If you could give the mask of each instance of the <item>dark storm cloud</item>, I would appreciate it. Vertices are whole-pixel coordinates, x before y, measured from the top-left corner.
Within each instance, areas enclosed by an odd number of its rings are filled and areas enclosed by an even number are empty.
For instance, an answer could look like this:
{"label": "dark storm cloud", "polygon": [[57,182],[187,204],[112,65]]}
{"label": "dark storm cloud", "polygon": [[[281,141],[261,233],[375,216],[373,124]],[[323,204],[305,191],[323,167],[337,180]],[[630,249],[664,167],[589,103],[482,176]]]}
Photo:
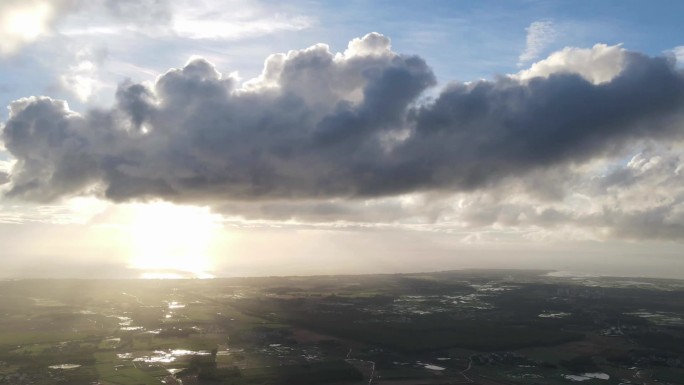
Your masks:
{"label": "dark storm cloud", "polygon": [[[411,139],[400,148],[405,173],[409,170],[416,180],[400,179],[398,189],[408,188],[417,184],[456,186],[461,189],[476,188],[492,184],[502,177],[523,174],[532,169],[568,162],[580,162],[603,155],[620,147],[629,140],[643,138],[659,139],[678,136],[682,133],[681,125],[676,124],[684,109],[684,76],[673,68],[673,64],[664,58],[651,58],[629,52],[624,70],[610,82],[594,85],[578,75],[565,73],[555,74],[547,78],[536,78],[524,84],[512,79],[501,79],[495,82],[482,81],[471,85],[455,85],[444,91],[434,103],[420,108],[415,115],[416,123]],[[381,183],[378,188],[391,188],[392,183]]]}
{"label": "dark storm cloud", "polygon": [[[12,172],[9,196],[33,200],[47,200],[95,192],[115,201],[158,198],[179,202],[208,203],[243,201],[318,201],[392,196],[403,193],[433,191],[463,191],[491,187],[504,180],[561,165],[580,163],[615,152],[635,139],[669,140],[681,137],[681,115],[684,109],[684,77],[668,59],[626,52],[623,71],[607,83],[594,84],[579,75],[566,72],[524,81],[508,77],[448,86],[434,101],[419,103],[420,96],[436,82],[431,70],[421,57],[393,54],[385,37],[375,34],[353,41],[345,54],[332,55],[324,45],[269,57],[261,77],[241,87],[233,77],[222,77],[210,63],[200,58],[162,75],[152,87],[128,82],[118,87],[115,106],[107,110],[94,110],[81,115],[69,111],[64,103],[47,98],[28,98],[14,103],[3,131],[3,142],[18,162]],[[317,213],[336,208],[318,205]]]}

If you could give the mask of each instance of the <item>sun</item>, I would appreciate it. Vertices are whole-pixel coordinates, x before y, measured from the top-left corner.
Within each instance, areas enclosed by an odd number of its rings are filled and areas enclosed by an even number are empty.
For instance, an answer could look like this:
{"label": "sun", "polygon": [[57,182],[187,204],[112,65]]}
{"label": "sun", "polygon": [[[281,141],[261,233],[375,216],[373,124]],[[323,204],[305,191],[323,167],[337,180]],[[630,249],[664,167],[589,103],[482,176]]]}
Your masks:
{"label": "sun", "polygon": [[204,278],[211,277],[210,273],[213,269],[212,246],[221,227],[220,216],[212,213],[209,208],[205,207],[175,205],[167,202],[155,202],[157,203],[137,204],[129,228],[131,255],[129,267],[141,270],[141,278],[183,278],[187,277]]}
{"label": "sun", "polygon": [[11,36],[18,37],[26,41],[32,41],[45,32],[46,25],[51,15],[52,11],[49,3],[40,3],[33,7],[27,6],[14,9],[5,14],[3,18],[3,23],[5,31]]}

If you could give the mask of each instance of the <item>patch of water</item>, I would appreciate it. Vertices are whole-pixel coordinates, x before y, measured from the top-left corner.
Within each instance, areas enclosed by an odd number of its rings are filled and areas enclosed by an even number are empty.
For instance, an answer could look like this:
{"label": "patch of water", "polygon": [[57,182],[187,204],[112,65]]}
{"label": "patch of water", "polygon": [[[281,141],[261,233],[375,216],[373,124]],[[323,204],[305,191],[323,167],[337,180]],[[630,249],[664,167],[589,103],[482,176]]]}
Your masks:
{"label": "patch of water", "polygon": [[160,350],[154,351],[152,355],[138,357],[132,360],[138,362],[155,363],[170,363],[175,361],[179,357],[185,356],[200,355],[210,355],[211,353],[207,351],[196,351],[180,349],[173,349],[175,350],[164,351]]}
{"label": "patch of water", "polygon": [[121,327],[120,330],[125,331],[132,331],[143,330],[143,327],[141,326],[124,326],[126,327]]}
{"label": "patch of water", "polygon": [[60,365],[55,365],[49,366],[50,369],[65,370],[70,370],[75,369],[81,367],[81,365],[77,364],[58,364]]}
{"label": "patch of water", "polygon": [[635,312],[623,313],[627,315],[631,315],[646,319],[658,325],[684,325],[684,319],[679,314],[659,311],[653,312],[642,310]]}
{"label": "patch of water", "polygon": [[571,313],[563,312],[545,312],[540,314],[539,313],[538,317],[543,318],[563,318],[567,317],[571,315]]}
{"label": "patch of water", "polygon": [[172,302],[168,302],[168,309],[178,309],[183,308],[187,305],[174,301],[170,301]]}
{"label": "patch of water", "polygon": [[580,375],[563,375],[564,378],[573,381],[582,382],[580,381],[585,381],[593,379],[608,380],[611,378],[608,374],[599,372],[593,372],[591,373],[584,373]]}

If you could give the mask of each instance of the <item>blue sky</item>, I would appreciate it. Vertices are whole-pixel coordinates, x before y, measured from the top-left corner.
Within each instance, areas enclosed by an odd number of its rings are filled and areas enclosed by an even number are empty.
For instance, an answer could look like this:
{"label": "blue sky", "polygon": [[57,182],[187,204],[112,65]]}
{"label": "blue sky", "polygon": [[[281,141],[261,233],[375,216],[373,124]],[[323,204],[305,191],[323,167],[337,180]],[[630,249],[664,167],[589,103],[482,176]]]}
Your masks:
{"label": "blue sky", "polygon": [[[684,1],[307,1],[281,2],[230,0],[2,0],[0,10],[0,105],[13,106],[14,116],[3,113],[0,147],[0,242],[11,243],[2,259],[16,271],[24,271],[21,263],[119,267],[122,275],[136,269],[180,270],[199,275],[308,273],[425,270],[461,267],[536,267],[571,269],[618,270],[623,274],[676,275],[668,266],[684,266],[680,250],[684,235],[684,153],[683,117]],[[162,248],[170,232],[175,239]]]}

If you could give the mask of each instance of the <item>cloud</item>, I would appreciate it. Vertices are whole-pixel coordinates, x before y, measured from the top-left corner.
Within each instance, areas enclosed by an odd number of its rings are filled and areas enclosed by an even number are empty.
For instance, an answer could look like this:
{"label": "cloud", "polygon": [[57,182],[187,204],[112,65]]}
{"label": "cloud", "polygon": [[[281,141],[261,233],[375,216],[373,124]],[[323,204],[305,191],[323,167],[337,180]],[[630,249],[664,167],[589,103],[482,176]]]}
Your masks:
{"label": "cloud", "polygon": [[[233,76],[223,76],[208,60],[196,58],[159,76],[154,84],[123,82],[118,89],[113,107],[76,113],[64,102],[45,97],[30,97],[13,102],[1,136],[15,160],[6,197],[43,202],[90,194],[118,202],[155,199],[209,205],[222,212],[243,217],[311,222],[340,221],[407,225],[431,223],[461,229],[504,226],[536,229],[546,226],[572,230],[576,225],[602,236],[638,237],[638,224],[657,223],[641,234],[653,238],[673,238],[684,221],[677,185],[682,169],[677,157],[647,152],[606,174],[596,172],[639,145],[680,143],[684,95],[684,75],[666,57],[650,57],[615,46],[598,45],[590,49],[564,49],[519,74],[465,84],[453,83],[441,91],[434,100],[422,100],[424,92],[436,82],[428,64],[419,57],[394,53],[388,38],[376,33],[351,41],[346,51],[333,54],[325,44],[269,56],[259,77],[241,84]],[[650,205],[645,186],[659,192],[661,199]]]}
{"label": "cloud", "polygon": [[205,13],[201,15],[191,16],[181,14],[176,17],[172,24],[172,30],[179,36],[192,39],[213,39],[232,40],[273,34],[278,32],[303,30],[312,26],[313,20],[305,16],[269,15],[261,15],[248,19],[225,17],[218,18],[212,13]]}
{"label": "cloud", "polygon": [[107,51],[102,49],[98,50],[86,49],[81,49],[76,53],[75,58],[76,63],[70,66],[66,73],[60,76],[60,86],[64,89],[70,92],[81,101],[85,102],[92,98],[98,90],[102,88],[103,84],[99,79],[99,68],[107,55]]}
{"label": "cloud", "polygon": [[99,15],[99,24],[76,22],[61,31],[68,36],[79,36],[88,35],[95,36],[132,33],[136,35],[159,37],[179,37],[189,39],[234,40],[262,36],[287,31],[299,31],[310,27],[316,22],[313,18],[296,13],[283,12],[280,7],[258,1],[232,0],[229,5],[230,10],[226,11],[226,2],[215,0],[196,1],[182,0],[171,1],[167,0],[100,0],[84,4],[82,8],[90,14]]}
{"label": "cloud", "polygon": [[231,11],[225,11],[226,1],[208,0],[200,2],[185,0],[33,0],[5,0],[0,3],[0,55],[12,55],[21,48],[42,38],[59,36],[74,37],[131,34],[135,36],[170,37],[180,37],[190,39],[212,39],[231,40],[262,36],[285,31],[299,31],[310,27],[315,23],[315,19],[301,14],[284,12],[280,8],[253,1],[231,0]]}
{"label": "cloud", "polygon": [[684,66],[684,46],[678,46],[674,48],[673,48],[671,52],[674,55],[677,62],[679,66]]}
{"label": "cloud", "polygon": [[555,41],[556,35],[556,31],[552,22],[547,20],[548,21],[536,21],[530,24],[526,29],[527,33],[525,50],[520,54],[519,58],[518,65],[522,66],[538,58],[551,42]]}
{"label": "cloud", "polygon": [[[215,207],[217,211],[246,218],[269,221],[288,225],[313,223],[341,228],[384,228],[388,227],[449,233],[467,243],[479,238],[493,241],[497,238],[517,239],[521,237],[536,240],[577,241],[613,239],[646,240],[684,240],[684,160],[681,147],[666,149],[646,149],[636,154],[626,163],[605,173],[606,164],[612,164],[605,159],[582,167],[572,166],[536,172],[516,179],[509,179],[494,188],[467,192],[415,193],[396,196],[357,200],[237,202]],[[542,191],[549,188],[554,188],[553,194]]]}
{"label": "cloud", "polygon": [[[500,232],[523,231],[532,237],[561,240],[578,239],[601,239],[612,238],[642,240],[647,239],[684,240],[684,168],[684,160],[681,156],[681,145],[670,148],[647,148],[636,154],[625,164],[616,166],[604,159],[589,165],[560,168],[510,181],[496,189],[482,190],[467,194],[459,194],[448,199],[459,202],[457,208],[442,211],[442,216],[449,219],[455,228],[475,230],[496,230]],[[559,193],[552,199],[535,193],[540,180],[545,184],[554,184]],[[611,165],[611,171],[605,172],[606,165]]]}
{"label": "cloud", "polygon": [[566,73],[574,73],[579,75],[588,81],[594,84],[599,84],[611,81],[616,76],[621,72],[625,65],[625,62],[628,52],[619,45],[610,46],[605,44],[596,44],[590,49],[586,49],[571,47],[564,48],[560,51],[553,53],[547,58],[532,64],[529,69],[522,70],[517,74],[511,76],[517,79],[526,80],[538,77],[543,77],[547,78],[553,74]]}
{"label": "cloud", "polygon": [[101,0],[104,7],[109,13],[119,19],[130,23],[134,23],[140,25],[148,25],[169,22],[173,16],[171,0]]}

